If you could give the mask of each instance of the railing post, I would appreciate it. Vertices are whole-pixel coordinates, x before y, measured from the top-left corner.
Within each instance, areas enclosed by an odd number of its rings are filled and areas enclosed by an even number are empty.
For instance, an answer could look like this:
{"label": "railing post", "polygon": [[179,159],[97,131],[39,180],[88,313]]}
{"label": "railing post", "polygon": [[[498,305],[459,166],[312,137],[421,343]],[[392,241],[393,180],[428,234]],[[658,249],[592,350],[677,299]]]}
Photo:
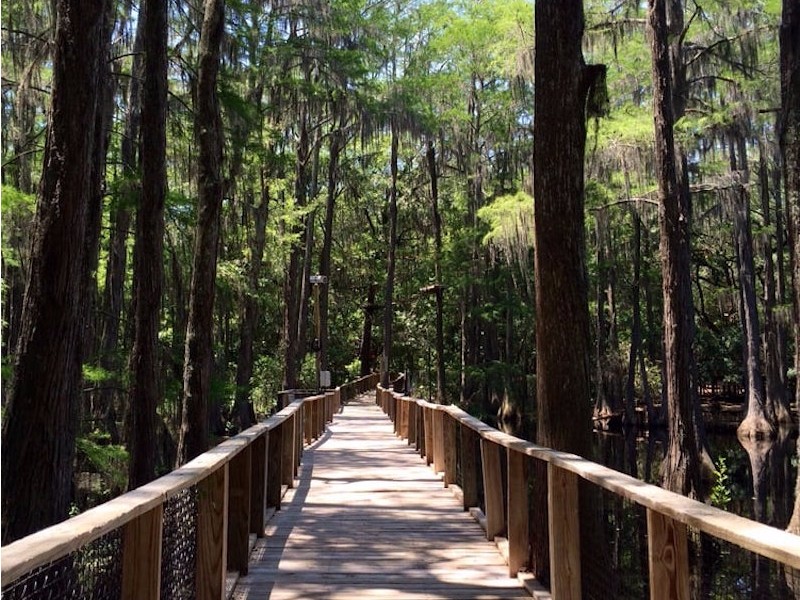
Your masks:
{"label": "railing post", "polygon": [[282,460],[281,475],[281,484],[286,485],[291,489],[294,485],[294,469],[296,446],[295,432],[301,429],[302,422],[298,422],[298,419],[301,414],[301,410],[298,410],[281,425],[282,433],[281,437],[282,443],[281,456]]}
{"label": "railing post", "polygon": [[443,427],[443,414],[441,410],[435,409],[433,411],[433,440],[434,448],[433,457],[434,471],[437,473],[444,471],[444,450]]}
{"label": "railing post", "polygon": [[440,410],[442,414],[443,442],[444,468],[444,482],[445,486],[457,483],[457,473],[456,422],[450,414]]}
{"label": "railing post", "polygon": [[157,600],[160,596],[160,585],[163,521],[163,504],[160,504],[129,522],[124,527],[123,541],[122,600]]}
{"label": "railing post", "polygon": [[218,600],[225,595],[227,527],[228,511],[227,509],[228,462],[203,480],[198,485],[197,547],[196,562],[196,591],[198,600]]}
{"label": "railing post", "polygon": [[435,452],[433,425],[433,416],[434,410],[426,406],[423,408],[424,428],[424,448],[426,464],[431,465],[433,461]]}
{"label": "railing post", "polygon": [[514,578],[519,571],[527,566],[529,554],[529,525],[528,458],[526,454],[507,448],[508,472],[508,507],[507,511],[508,519],[508,528],[507,534],[509,546],[509,555],[508,559],[509,575]]}
{"label": "railing post", "polygon": [[250,510],[250,532],[260,537],[264,537],[266,521],[265,515],[268,473],[268,460],[267,456],[268,448],[268,438],[269,432],[264,432],[253,441],[251,448],[251,487]]}
{"label": "railing post", "polygon": [[462,479],[463,507],[465,511],[479,505],[478,486],[478,465],[476,453],[475,433],[466,425],[460,424],[461,463]]}
{"label": "railing post", "polygon": [[251,489],[251,449],[249,445],[236,455],[229,463],[227,559],[228,568],[233,571],[237,571],[242,575],[246,575],[248,571],[249,555],[249,530]]}
{"label": "railing post", "polygon": [[412,399],[409,403],[408,408],[408,444],[416,447],[417,443],[417,410],[418,406],[415,400]]}
{"label": "railing post", "polygon": [[268,448],[266,501],[267,506],[279,510],[281,502],[281,492],[283,481],[282,471],[284,462],[283,457],[283,451],[284,447],[283,443],[284,423],[268,432],[267,435],[267,444]]}
{"label": "railing post", "polygon": [[313,413],[312,415],[313,408],[312,403],[306,399],[302,405],[302,415],[304,426],[304,430],[305,444],[310,444],[313,440],[314,434],[313,430],[314,426]]}
{"label": "railing post", "polygon": [[686,526],[652,509],[647,509],[648,551],[648,560],[650,579],[650,600],[689,600],[689,583],[688,546]]}
{"label": "railing post", "polygon": [[548,463],[548,517],[551,591],[554,600],[581,598],[580,528],[578,478],[575,474]]}
{"label": "railing post", "polygon": [[505,510],[503,496],[501,455],[499,446],[489,440],[482,438],[481,445],[484,497],[486,512],[486,536],[489,541],[493,541],[496,536],[502,535],[505,527]]}

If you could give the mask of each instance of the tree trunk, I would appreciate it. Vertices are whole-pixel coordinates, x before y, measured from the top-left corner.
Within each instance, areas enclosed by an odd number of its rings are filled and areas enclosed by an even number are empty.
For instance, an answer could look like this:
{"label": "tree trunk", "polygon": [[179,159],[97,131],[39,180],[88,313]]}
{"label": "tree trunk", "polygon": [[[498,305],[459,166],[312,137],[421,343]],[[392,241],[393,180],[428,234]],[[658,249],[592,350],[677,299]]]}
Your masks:
{"label": "tree trunk", "polygon": [[383,322],[384,326],[383,337],[383,351],[381,363],[381,386],[388,387],[390,383],[390,369],[391,349],[393,338],[393,305],[394,283],[396,264],[397,226],[398,215],[397,208],[398,147],[399,143],[397,127],[395,117],[392,117],[391,126],[391,156],[390,160],[391,178],[391,185],[389,193],[389,235],[387,257],[387,276],[385,285]]}
{"label": "tree trunk", "polygon": [[98,97],[100,62],[104,55],[103,25],[106,5],[102,0],[57,0],[50,118],[32,242],[31,271],[27,282],[13,386],[4,417],[2,441],[2,539],[3,545],[67,517],[71,493],[77,407],[80,395],[82,324],[85,279],[83,275],[85,244]]}
{"label": "tree trunk", "polygon": [[700,483],[700,455],[694,422],[695,404],[694,360],[692,347],[694,331],[690,273],[689,218],[688,199],[683,192],[678,173],[673,132],[674,122],[672,80],[666,0],[649,0],[649,33],[651,38],[654,91],[655,150],[659,193],[659,213],[662,289],[664,304],[664,373],[667,408],[668,446],[662,470],[662,481],[665,488],[689,496],[699,497]]}
{"label": "tree trunk", "polygon": [[197,174],[198,180],[198,213],[185,349],[183,395],[183,411],[178,453],[178,460],[181,464],[204,452],[208,446],[210,387],[213,364],[213,313],[219,230],[223,185],[221,174],[222,148],[222,126],[217,97],[216,86],[220,60],[220,48],[224,30],[224,0],[205,0],[199,52],[200,62],[198,78],[194,128],[198,154]]}
{"label": "tree trunk", "polygon": [[377,290],[377,284],[370,282],[366,303],[364,307],[364,322],[359,353],[360,367],[360,375],[363,376],[369,375],[372,371],[372,333],[373,313],[376,308],[375,302]]}
{"label": "tree trunk", "polygon": [[[641,261],[641,219],[632,207],[630,214],[634,230],[633,253],[633,278],[631,284],[631,300],[632,312],[631,335],[627,375],[625,387],[625,414],[624,421],[626,425],[632,427],[636,426],[635,405],[635,377],[637,365],[637,361],[642,343],[640,295]],[[648,406],[648,424],[652,416]]]}
{"label": "tree trunk", "polygon": [[334,220],[339,157],[344,145],[344,136],[342,130],[337,128],[331,135],[330,144],[330,153],[328,167],[328,184],[325,213],[324,237],[320,259],[320,274],[327,278],[327,284],[320,284],[319,297],[320,304],[319,309],[320,317],[319,360],[321,370],[329,370],[329,296],[331,269],[331,253],[333,237],[333,228]]}
{"label": "tree trunk", "polygon": [[759,139],[759,192],[765,229],[767,230],[762,241],[764,256],[764,313],[765,317],[764,334],[765,386],[767,412],[775,416],[775,423],[787,425],[791,424],[791,416],[786,398],[785,375],[785,367],[781,345],[780,325],[775,312],[777,301],[776,272],[773,254],[771,212],[769,198],[769,176],[763,142]]}
{"label": "tree trunk", "polygon": [[139,17],[144,20],[145,61],[142,104],[141,166],[142,172],[142,195],[136,218],[136,240],[134,250],[134,340],[130,360],[131,384],[130,392],[131,420],[129,476],[129,488],[132,489],[155,479],[157,462],[157,408],[161,400],[158,340],[160,324],[163,278],[163,260],[164,212],[166,188],[167,50],[167,4],[159,0],[144,0]]}
{"label": "tree trunk", "polygon": [[584,23],[582,3],[576,0],[563,1],[537,0],[535,13],[537,45],[535,61],[536,82],[534,137],[534,187],[536,235],[536,316],[538,444],[591,457],[591,410],[589,384],[589,322],[587,281],[585,269],[584,190],[585,105],[590,83],[581,50]]}
{"label": "tree trunk", "polygon": [[438,177],[435,146],[432,139],[428,139],[427,148],[427,158],[431,189],[431,203],[434,232],[434,256],[436,307],[436,337],[435,341],[436,351],[436,403],[444,403],[445,383],[444,337],[443,330],[443,292],[441,266],[442,244],[442,221],[439,208]]}
{"label": "tree trunk", "polygon": [[749,174],[743,139],[739,145],[741,151],[737,159],[734,140],[732,135],[730,140],[731,166],[735,186],[732,192],[734,239],[738,261],[738,270],[742,312],[742,324],[744,332],[744,366],[747,388],[747,412],[745,418],[737,429],[737,436],[756,439],[774,437],[774,416],[767,412],[763,380],[761,375],[760,328],[755,289],[755,271],[750,210],[749,194],[745,187]]}
{"label": "tree trunk", "polygon": [[260,203],[251,208],[253,219],[253,231],[250,248],[251,260],[248,271],[249,287],[243,295],[243,303],[239,334],[239,346],[237,364],[235,418],[239,429],[243,430],[254,423],[255,415],[250,397],[254,360],[253,348],[259,315],[259,281],[263,264],[263,257],[266,238],[266,229],[269,207],[269,194],[266,176],[262,168]]}

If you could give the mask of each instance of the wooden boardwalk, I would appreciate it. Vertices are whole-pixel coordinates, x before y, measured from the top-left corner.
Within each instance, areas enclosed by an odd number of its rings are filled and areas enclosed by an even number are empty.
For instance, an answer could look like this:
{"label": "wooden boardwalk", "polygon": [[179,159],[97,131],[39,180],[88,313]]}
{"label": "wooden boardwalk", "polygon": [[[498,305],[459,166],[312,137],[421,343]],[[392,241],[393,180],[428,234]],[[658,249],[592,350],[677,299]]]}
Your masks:
{"label": "wooden boardwalk", "polygon": [[320,440],[305,449],[299,480],[267,527],[266,536],[258,540],[251,556],[249,575],[240,578],[232,596],[237,600],[325,598],[459,599],[530,598],[517,579],[508,577],[508,568],[496,547],[486,539],[480,527],[412,448],[394,435],[391,422],[374,403],[374,393],[351,400]]}

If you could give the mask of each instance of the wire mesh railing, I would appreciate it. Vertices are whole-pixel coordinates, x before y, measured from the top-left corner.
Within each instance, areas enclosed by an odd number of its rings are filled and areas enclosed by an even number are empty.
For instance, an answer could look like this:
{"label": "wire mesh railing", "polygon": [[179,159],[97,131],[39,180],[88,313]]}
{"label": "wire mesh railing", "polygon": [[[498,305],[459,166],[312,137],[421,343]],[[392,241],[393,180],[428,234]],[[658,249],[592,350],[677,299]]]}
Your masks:
{"label": "wire mesh railing", "polygon": [[[66,521],[4,546],[0,555],[3,599],[15,600],[152,598],[179,599],[223,597],[226,565],[234,565],[240,574],[246,573],[249,535],[265,535],[263,518],[266,508],[279,505],[281,486],[292,487],[302,453],[304,438],[318,439],[343,402],[376,386],[378,377],[370,375],[326,393],[297,400],[263,422],[226,441],[173,472]],[[260,510],[242,509],[253,496],[259,498]],[[253,469],[252,450],[255,446],[264,454]],[[255,488],[268,493],[253,494]]]}
{"label": "wire mesh railing", "polygon": [[[792,599],[800,597],[800,537],[670,492],[574,455],[544,448],[496,430],[452,405],[438,405],[378,387],[376,401],[391,418],[418,410],[424,433],[424,459],[438,471],[445,471],[449,455],[455,462],[453,481],[462,488],[466,508],[475,506],[490,540],[500,535],[508,553],[509,573],[513,577],[520,569],[530,572],[558,598],[701,598]],[[446,428],[435,425],[443,419],[451,419],[460,428],[459,435],[446,435]],[[471,445],[480,440],[480,450],[473,465]],[[712,568],[723,558],[727,568]],[[402,437],[404,428],[396,429]]]}

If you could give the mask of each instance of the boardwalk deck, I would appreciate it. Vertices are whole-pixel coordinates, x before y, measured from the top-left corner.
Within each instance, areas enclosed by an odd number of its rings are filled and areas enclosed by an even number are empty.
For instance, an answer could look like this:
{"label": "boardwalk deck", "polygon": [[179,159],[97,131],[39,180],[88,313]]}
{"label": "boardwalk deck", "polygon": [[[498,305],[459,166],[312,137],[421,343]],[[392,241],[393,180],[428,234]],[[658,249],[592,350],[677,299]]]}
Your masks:
{"label": "boardwalk deck", "polygon": [[517,580],[508,577],[506,566],[497,549],[486,540],[478,524],[460,509],[459,503],[411,448],[394,436],[391,423],[374,403],[374,395],[363,395],[346,406],[323,437],[305,451],[299,480],[269,524],[266,537],[258,540],[252,554],[249,575],[240,578],[232,597],[238,600],[322,598],[341,599],[364,598],[451,599],[530,598]]}

